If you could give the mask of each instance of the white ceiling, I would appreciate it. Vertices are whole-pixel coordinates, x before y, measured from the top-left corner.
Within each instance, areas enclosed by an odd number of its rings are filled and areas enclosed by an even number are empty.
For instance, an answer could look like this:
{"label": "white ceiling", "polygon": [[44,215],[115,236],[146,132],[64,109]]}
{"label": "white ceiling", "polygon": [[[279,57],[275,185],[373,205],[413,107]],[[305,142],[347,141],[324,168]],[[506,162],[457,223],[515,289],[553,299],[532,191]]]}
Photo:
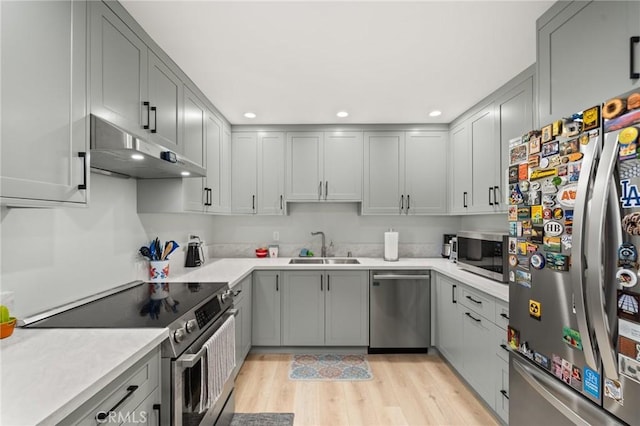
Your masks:
{"label": "white ceiling", "polygon": [[[280,1],[156,1],[120,0],[123,5],[150,35],[200,88],[232,124],[399,123],[448,123],[530,65],[535,62],[535,20],[554,3],[550,1],[372,1]],[[255,112],[258,116],[253,121],[242,116],[247,111]],[[427,114],[436,108],[444,113],[435,119]],[[349,111],[349,118],[338,118],[335,114],[340,110]]]}

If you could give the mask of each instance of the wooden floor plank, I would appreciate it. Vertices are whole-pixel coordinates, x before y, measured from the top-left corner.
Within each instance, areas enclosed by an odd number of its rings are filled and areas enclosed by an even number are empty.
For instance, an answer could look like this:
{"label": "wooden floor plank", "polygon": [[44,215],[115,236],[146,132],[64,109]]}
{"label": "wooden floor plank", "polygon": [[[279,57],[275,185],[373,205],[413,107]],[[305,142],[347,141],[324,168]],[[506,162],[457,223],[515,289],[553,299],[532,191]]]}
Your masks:
{"label": "wooden floor plank", "polygon": [[494,417],[439,356],[431,354],[371,355],[367,357],[374,376],[373,380],[352,382],[332,381],[292,381],[288,377],[291,354],[250,354],[243,366],[236,381],[236,412],[294,412],[294,426],[374,425],[385,426],[389,425],[410,426],[435,425],[498,425]]}

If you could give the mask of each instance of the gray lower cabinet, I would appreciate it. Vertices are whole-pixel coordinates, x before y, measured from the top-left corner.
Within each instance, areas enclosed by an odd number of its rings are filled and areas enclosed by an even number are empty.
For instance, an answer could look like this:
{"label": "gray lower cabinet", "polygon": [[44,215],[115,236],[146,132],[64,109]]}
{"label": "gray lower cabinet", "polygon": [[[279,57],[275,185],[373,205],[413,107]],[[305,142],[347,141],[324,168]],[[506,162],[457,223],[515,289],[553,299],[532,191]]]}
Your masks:
{"label": "gray lower cabinet", "polygon": [[[162,409],[170,411],[170,407],[161,407],[160,370],[160,348],[155,348],[116,379],[101,390],[61,422],[66,425],[93,425],[105,423],[112,424],[132,424],[155,425],[159,424],[159,416]],[[110,411],[117,406],[117,410]],[[103,419],[102,416],[107,416],[111,416]]]}
{"label": "gray lower cabinet", "polygon": [[89,133],[87,111],[87,33],[87,1],[2,1],[1,6],[0,46],[2,66],[1,84],[2,88],[1,169],[0,185],[2,189],[0,203],[11,205],[82,205],[87,203],[89,179],[88,161]]}
{"label": "gray lower cabinet", "polygon": [[253,275],[252,304],[252,346],[281,346],[281,296],[282,284],[280,279],[281,275],[281,271],[256,271]]}
{"label": "gray lower cabinet", "polygon": [[235,340],[236,362],[236,367],[234,371],[234,376],[237,375],[245,359],[251,348],[252,342],[252,275],[250,275],[234,286],[232,290],[236,295],[234,298],[234,307],[237,311],[235,318]]}
{"label": "gray lower cabinet", "polygon": [[283,276],[282,323],[283,327],[282,344],[288,346],[368,346],[368,277],[366,271],[284,271]]}
{"label": "gray lower cabinet", "polygon": [[539,128],[559,118],[600,103],[610,98],[640,86],[640,79],[631,77],[631,72],[640,73],[640,42],[631,43],[630,38],[640,36],[640,1],[574,1],[570,2],[558,2],[537,20],[537,50],[538,102]]}
{"label": "gray lower cabinet", "polygon": [[434,274],[436,282],[436,324],[437,346],[440,352],[455,368],[460,369],[462,365],[462,358],[464,350],[464,343],[461,338],[460,333],[462,329],[462,318],[459,309],[459,300],[461,292],[460,285],[455,281],[441,274]]}
{"label": "gray lower cabinet", "polygon": [[504,422],[508,422],[508,349],[506,343],[506,329],[508,322],[508,304],[441,274],[436,274],[436,316],[437,346],[439,351],[447,360]]}

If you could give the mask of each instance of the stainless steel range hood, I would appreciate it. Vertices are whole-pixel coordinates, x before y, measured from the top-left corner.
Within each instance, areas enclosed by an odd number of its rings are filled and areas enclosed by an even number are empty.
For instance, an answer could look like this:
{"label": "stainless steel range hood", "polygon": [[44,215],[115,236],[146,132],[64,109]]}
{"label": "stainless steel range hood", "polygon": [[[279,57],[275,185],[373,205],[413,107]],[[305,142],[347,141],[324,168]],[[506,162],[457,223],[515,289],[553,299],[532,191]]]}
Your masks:
{"label": "stainless steel range hood", "polygon": [[195,163],[169,150],[162,146],[149,141],[141,139],[134,135],[96,116],[91,115],[90,154],[90,162],[91,168],[101,171],[105,171],[121,175],[139,178],[206,177],[206,169]]}

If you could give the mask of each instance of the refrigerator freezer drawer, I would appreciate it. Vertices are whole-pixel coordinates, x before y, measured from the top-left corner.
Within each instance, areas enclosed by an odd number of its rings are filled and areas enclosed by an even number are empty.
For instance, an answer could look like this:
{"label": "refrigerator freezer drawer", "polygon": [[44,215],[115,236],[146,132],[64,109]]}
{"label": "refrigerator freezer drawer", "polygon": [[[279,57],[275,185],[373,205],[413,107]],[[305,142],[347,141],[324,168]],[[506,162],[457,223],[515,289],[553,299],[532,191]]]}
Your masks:
{"label": "refrigerator freezer drawer", "polygon": [[509,424],[516,425],[550,425],[559,426],[584,425],[624,425],[600,408],[528,362],[515,353],[510,353],[510,382],[509,389],[510,395]]}

